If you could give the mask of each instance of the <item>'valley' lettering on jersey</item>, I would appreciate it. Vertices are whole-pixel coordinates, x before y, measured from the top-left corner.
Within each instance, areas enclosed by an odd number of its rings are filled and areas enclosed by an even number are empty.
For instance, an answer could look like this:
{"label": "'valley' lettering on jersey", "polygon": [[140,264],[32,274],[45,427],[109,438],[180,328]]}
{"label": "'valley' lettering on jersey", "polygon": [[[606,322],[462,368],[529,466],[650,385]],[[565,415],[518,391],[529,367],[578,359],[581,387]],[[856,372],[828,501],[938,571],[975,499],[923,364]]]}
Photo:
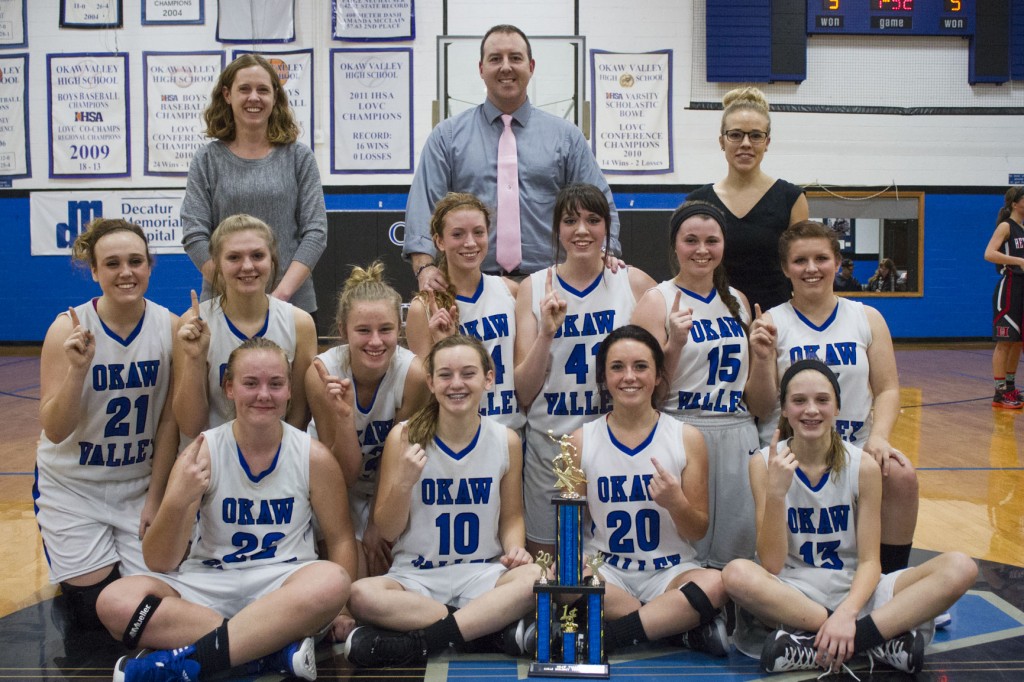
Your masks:
{"label": "'valley' lettering on jersey", "polygon": [[79,464],[83,466],[97,466],[116,467],[142,463],[148,459],[151,439],[141,439],[135,443],[130,442],[110,443],[93,443],[82,441],[78,443],[80,450],[80,457]]}

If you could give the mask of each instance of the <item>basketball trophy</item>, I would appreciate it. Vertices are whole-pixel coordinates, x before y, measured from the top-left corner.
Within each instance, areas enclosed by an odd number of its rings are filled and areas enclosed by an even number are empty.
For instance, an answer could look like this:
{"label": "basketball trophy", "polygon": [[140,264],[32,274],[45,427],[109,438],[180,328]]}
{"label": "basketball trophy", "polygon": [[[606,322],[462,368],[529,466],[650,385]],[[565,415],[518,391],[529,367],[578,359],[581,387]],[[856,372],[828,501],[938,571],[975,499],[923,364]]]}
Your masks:
{"label": "basketball trophy", "polygon": [[[605,587],[597,570],[604,562],[599,555],[586,560],[583,554],[583,522],[587,499],[574,491],[577,485],[585,482],[582,471],[573,464],[574,447],[566,434],[556,441],[560,444],[560,453],[553,461],[557,487],[562,491],[550,501],[555,507],[557,531],[557,563],[555,580],[549,581],[545,575],[552,562],[551,555],[541,552],[536,561],[542,566],[542,577],[535,584],[537,627],[537,643],[536,660],[531,664],[528,675],[532,677],[608,678],[610,673],[604,649],[603,628],[603,604]],[[585,622],[577,623],[577,609],[563,604],[560,615],[552,597],[559,594],[583,595],[587,605]],[[584,561],[593,573],[588,581],[583,580]],[[552,628],[557,628],[561,636],[552,637]],[[553,607],[557,616],[557,625],[553,621]]]}

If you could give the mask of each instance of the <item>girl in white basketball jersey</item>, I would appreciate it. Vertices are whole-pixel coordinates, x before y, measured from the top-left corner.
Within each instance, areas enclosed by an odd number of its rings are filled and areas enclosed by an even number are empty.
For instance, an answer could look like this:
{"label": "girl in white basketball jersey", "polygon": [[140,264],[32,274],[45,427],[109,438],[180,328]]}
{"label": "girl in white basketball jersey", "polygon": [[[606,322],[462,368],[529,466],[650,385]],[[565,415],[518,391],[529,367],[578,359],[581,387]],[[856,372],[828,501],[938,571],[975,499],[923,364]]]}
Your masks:
{"label": "girl in white basketball jersey", "polygon": [[[761,315],[757,310],[750,332],[752,353],[761,361],[775,361],[773,386],[794,361],[812,357],[824,361],[838,375],[845,408],[836,421],[836,430],[844,440],[864,450],[876,460],[882,470],[882,571],[886,573],[907,567],[918,513],[918,486],[916,473],[909,459],[889,443],[899,412],[899,386],[894,350],[886,322],[877,310],[854,300],[834,295],[832,281],[841,261],[839,245],[833,232],[820,223],[805,221],[790,227],[779,240],[779,254],[784,274],[792,281],[793,299]],[[770,431],[762,430],[762,438],[766,441]]]}
{"label": "girl in white basketball jersey", "polygon": [[431,400],[411,420],[396,427],[388,437],[381,464],[380,482],[375,507],[375,519],[385,540],[394,541],[394,563],[386,576],[363,579],[354,584],[350,607],[356,619],[371,624],[354,630],[347,641],[345,653],[350,663],[362,667],[422,665],[427,656],[506,629],[509,654],[521,654],[525,647],[523,617],[534,609],[533,583],[541,573],[524,547],[525,535],[522,509],[521,446],[518,434],[497,422],[478,414],[480,398],[494,380],[490,356],[477,339],[459,335],[440,340],[429,353],[426,361]]}
{"label": "girl in white basketball jersey", "polygon": [[525,413],[520,410],[514,387],[514,346],[516,334],[515,299],[520,285],[511,279],[481,273],[481,266],[487,254],[490,213],[486,206],[472,194],[450,193],[436,203],[431,222],[431,234],[438,253],[437,266],[448,283],[448,289],[442,292],[428,290],[417,295],[410,304],[406,324],[406,333],[410,349],[423,359],[437,340],[460,332],[481,340],[492,357],[495,373],[494,385],[485,394],[481,403],[481,414],[494,418],[510,428],[520,430],[525,423]]}
{"label": "girl in white basketball jersey", "polygon": [[[752,371],[746,332],[752,317],[746,297],[728,284],[723,263],[725,214],[714,205],[700,201],[688,201],[677,208],[670,219],[669,244],[676,276],[643,294],[632,320],[654,335],[664,350],[670,383],[658,408],[672,416],[700,429],[708,449],[708,533],[697,544],[699,562],[719,568],[737,557],[754,557],[753,509],[747,478],[748,457],[760,447],[754,416],[767,416],[775,405],[770,373],[765,381],[747,380]],[[769,363],[760,363],[760,372],[773,371]]]}
{"label": "girl in white basketball jersey", "polygon": [[[350,576],[355,570],[355,541],[345,507],[344,480],[335,460],[323,445],[283,421],[290,395],[290,366],[282,349],[266,338],[250,338],[230,354],[223,387],[235,406],[236,419],[202,433],[180,454],[172,470],[164,499],[142,547],[151,572],[123,578],[102,592],[97,609],[105,626],[129,648],[143,647],[157,650],[141,658],[122,657],[115,666],[114,681],[200,680],[247,663],[247,674],[281,671],[310,681],[317,678],[312,635],[331,625],[334,636],[344,639],[352,625],[351,617],[339,615],[350,593]],[[312,521],[315,514],[329,560],[317,560]]]}
{"label": "girl in white basketball jersey", "polygon": [[933,634],[932,619],[950,606],[974,583],[978,569],[971,558],[959,552],[946,553],[915,567],[882,576],[879,552],[882,487],[880,467],[873,458],[841,439],[834,426],[845,405],[840,392],[841,381],[822,361],[803,359],[792,364],[781,377],[782,418],[769,446],[751,459],[749,475],[757,513],[757,552],[761,565],[741,558],[727,565],[722,575],[730,597],[764,624],[777,628],[762,643],[751,638],[758,628],[741,616],[734,637],[739,649],[751,655],[760,654],[762,672],[772,673],[820,667],[837,673],[854,654],[865,652],[873,659],[912,674],[921,671],[924,648]]}
{"label": "girl in white basketball jersey", "polygon": [[391,562],[390,544],[384,541],[372,519],[373,497],[376,490],[381,456],[386,438],[395,423],[405,420],[427,401],[426,382],[421,360],[410,351],[398,345],[401,297],[384,279],[384,264],[376,262],[367,268],[354,267],[339,297],[336,316],[338,333],[342,344],[319,355],[305,377],[313,418],[307,430],[331,449],[349,484],[350,512],[360,546],[360,577],[385,573]]}
{"label": "girl in white basketball jersey", "polygon": [[549,499],[555,492],[552,462],[559,452],[558,444],[549,437],[549,431],[557,437],[575,430],[609,409],[597,383],[594,358],[601,342],[614,328],[628,323],[638,298],[655,283],[644,271],[631,267],[606,268],[605,254],[610,250],[610,209],[604,194],[593,185],[575,184],[563,188],[557,197],[553,219],[553,236],[556,266],[534,273],[521,282],[516,303],[516,337],[515,386],[521,404],[527,411],[527,437],[524,458],[524,492],[528,545],[531,552],[555,550],[555,513]]}
{"label": "girl in white basketball jersey", "polygon": [[211,236],[210,251],[214,267],[212,286],[216,296],[200,304],[194,293],[191,309],[183,315],[174,348],[176,387],[173,406],[181,431],[190,438],[207,428],[218,426],[234,418],[234,407],[221,388],[228,355],[248,338],[263,337],[273,341],[285,351],[291,367],[292,396],[286,416],[287,423],[303,429],[308,420],[304,383],[305,373],[316,353],[316,329],[311,316],[304,311],[267,293],[267,288],[275,281],[278,265],[276,245],[272,229],[260,220],[246,214],[237,214],[224,219]]}
{"label": "girl in white basketball jersey", "polygon": [[606,648],[611,653],[620,647],[686,633],[682,640],[691,648],[718,656],[727,655],[729,645],[724,618],[718,610],[727,601],[719,570],[700,568],[694,543],[703,537],[708,529],[707,454],[701,432],[655,409],[666,391],[668,375],[661,346],[651,334],[635,324],[616,328],[603,340],[596,359],[598,383],[607,389],[613,407],[610,413],[587,423],[571,435],[576,461],[586,480],[576,491],[585,495],[592,526],[584,545],[588,556],[600,555],[605,564],[598,570],[606,585],[604,608]]}
{"label": "girl in white basketball jersey", "polygon": [[140,542],[153,520],[161,500],[177,446],[177,434],[168,397],[172,383],[170,346],[177,318],[165,308],[145,299],[153,264],[144,232],[136,225],[123,220],[98,218],[74,241],[73,258],[89,267],[103,294],[58,316],[47,332],[41,353],[40,406],[41,433],[38,449],[34,492],[37,520],[43,539],[52,583],[60,583],[73,627],[99,628],[94,605],[103,587],[119,576],[145,570]]}

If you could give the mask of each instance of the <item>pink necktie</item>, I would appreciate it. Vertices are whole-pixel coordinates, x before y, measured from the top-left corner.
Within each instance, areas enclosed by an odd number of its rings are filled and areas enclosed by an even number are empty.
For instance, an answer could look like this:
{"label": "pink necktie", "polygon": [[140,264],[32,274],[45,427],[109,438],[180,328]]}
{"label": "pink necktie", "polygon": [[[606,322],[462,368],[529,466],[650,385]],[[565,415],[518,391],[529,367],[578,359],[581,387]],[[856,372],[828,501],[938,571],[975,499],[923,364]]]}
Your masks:
{"label": "pink necktie", "polygon": [[499,139],[497,161],[497,175],[496,260],[505,272],[512,272],[521,264],[521,242],[517,150],[516,141],[511,126],[512,116],[504,113],[501,117],[504,124],[504,129]]}

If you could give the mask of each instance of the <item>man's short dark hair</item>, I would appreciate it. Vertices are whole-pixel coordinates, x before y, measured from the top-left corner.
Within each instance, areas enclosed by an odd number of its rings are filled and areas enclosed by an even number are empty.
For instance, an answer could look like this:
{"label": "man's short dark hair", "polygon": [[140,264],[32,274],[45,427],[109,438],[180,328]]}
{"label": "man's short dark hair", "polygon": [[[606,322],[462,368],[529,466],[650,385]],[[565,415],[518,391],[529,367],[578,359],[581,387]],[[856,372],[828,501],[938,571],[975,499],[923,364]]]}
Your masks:
{"label": "man's short dark hair", "polygon": [[841,263],[841,266],[846,267],[851,267],[853,266],[853,262],[852,260],[848,258],[844,258]]}
{"label": "man's short dark hair", "polygon": [[492,27],[486,32],[480,44],[480,61],[483,62],[484,58],[484,45],[487,39],[494,33],[513,34],[519,35],[525,42],[527,50],[527,56],[529,60],[533,61],[532,52],[532,48],[529,40],[523,31],[514,25],[506,24],[500,24]]}

